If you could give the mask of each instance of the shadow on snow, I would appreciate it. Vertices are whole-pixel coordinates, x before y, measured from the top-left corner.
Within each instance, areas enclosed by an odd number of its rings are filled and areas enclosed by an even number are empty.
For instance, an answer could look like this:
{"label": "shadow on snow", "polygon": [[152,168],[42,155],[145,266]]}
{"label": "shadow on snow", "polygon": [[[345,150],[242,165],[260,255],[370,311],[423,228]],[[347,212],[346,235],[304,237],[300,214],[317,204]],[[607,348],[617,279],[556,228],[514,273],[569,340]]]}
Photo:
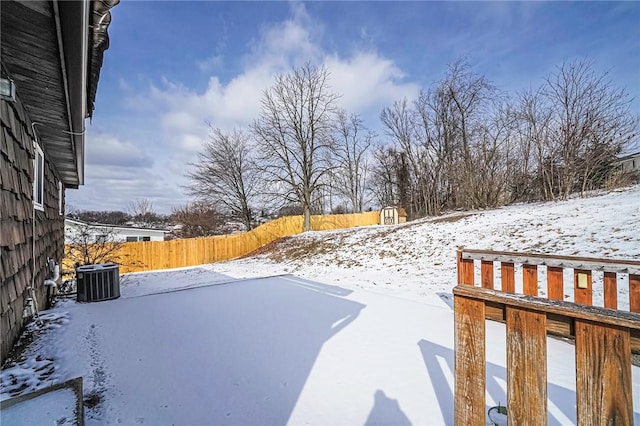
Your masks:
{"label": "shadow on snow", "polygon": [[[100,343],[101,368],[108,374],[104,415],[115,421],[159,424],[284,424],[288,421],[323,344],[356,319],[365,305],[342,298],[352,292],[346,289],[291,277],[275,277],[248,281],[238,281],[229,285],[201,287],[169,294],[157,294],[77,307],[87,317],[82,326],[91,328]],[[383,397],[376,395],[376,406],[389,403]]]}

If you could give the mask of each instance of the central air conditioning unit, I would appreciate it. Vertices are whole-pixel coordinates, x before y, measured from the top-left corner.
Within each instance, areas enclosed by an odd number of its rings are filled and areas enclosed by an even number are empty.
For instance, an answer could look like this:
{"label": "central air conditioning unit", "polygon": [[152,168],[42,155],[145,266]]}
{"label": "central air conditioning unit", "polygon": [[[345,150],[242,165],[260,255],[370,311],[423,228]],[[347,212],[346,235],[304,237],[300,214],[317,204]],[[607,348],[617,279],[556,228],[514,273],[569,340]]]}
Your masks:
{"label": "central air conditioning unit", "polygon": [[76,268],[77,290],[77,302],[94,302],[120,298],[119,271],[119,265],[111,263],[106,264],[102,264],[86,265]]}

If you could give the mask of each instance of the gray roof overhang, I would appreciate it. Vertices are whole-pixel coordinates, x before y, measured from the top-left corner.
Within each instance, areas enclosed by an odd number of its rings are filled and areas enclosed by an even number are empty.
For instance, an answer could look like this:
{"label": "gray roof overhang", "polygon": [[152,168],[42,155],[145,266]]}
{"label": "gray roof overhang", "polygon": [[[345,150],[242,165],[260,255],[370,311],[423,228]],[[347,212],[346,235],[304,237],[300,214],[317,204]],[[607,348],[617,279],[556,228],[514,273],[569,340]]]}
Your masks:
{"label": "gray roof overhang", "polygon": [[69,188],[76,188],[84,183],[84,153],[85,119],[92,115],[95,96],[104,49],[108,47],[107,27],[110,21],[109,9],[117,4],[120,0],[78,0],[74,1],[42,0],[12,1],[4,0],[0,2],[1,30],[1,56],[2,68],[15,83],[17,96],[24,105],[32,121],[35,135],[43,148],[48,159],[55,164],[63,183]]}

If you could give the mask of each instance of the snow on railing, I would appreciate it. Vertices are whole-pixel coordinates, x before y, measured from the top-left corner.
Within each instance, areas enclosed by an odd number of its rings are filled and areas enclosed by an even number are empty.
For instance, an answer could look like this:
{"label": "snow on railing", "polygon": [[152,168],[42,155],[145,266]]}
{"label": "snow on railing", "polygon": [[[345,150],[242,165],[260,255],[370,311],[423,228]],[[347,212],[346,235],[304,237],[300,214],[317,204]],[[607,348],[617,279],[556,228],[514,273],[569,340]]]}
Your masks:
{"label": "snow on railing", "polygon": [[[460,248],[457,255],[458,269],[458,284],[476,285],[509,293],[519,293],[516,289],[517,285],[521,284],[522,294],[532,296],[544,296],[553,300],[566,300],[585,305],[598,305],[594,301],[593,280],[594,272],[601,272],[602,291],[597,294],[599,305],[610,309],[627,310],[631,312],[640,312],[640,261],[632,260],[605,259],[585,257],[476,250]],[[522,282],[517,284],[515,277],[516,268],[522,268]],[[539,278],[540,268],[546,272],[546,293],[543,283]],[[480,263],[480,281],[476,283],[476,263]],[[618,288],[618,282],[628,284],[628,288]],[[627,296],[629,300],[618,300]]]}

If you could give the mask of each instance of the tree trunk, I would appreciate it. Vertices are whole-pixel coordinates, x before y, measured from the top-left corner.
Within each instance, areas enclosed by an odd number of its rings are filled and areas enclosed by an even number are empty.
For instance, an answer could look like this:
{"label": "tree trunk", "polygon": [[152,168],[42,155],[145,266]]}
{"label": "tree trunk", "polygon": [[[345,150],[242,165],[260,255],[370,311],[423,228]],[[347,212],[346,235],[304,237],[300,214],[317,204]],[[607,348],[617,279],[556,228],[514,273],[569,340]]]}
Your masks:
{"label": "tree trunk", "polygon": [[303,211],[303,232],[306,232],[311,231],[311,214],[310,209],[308,205],[305,205]]}

